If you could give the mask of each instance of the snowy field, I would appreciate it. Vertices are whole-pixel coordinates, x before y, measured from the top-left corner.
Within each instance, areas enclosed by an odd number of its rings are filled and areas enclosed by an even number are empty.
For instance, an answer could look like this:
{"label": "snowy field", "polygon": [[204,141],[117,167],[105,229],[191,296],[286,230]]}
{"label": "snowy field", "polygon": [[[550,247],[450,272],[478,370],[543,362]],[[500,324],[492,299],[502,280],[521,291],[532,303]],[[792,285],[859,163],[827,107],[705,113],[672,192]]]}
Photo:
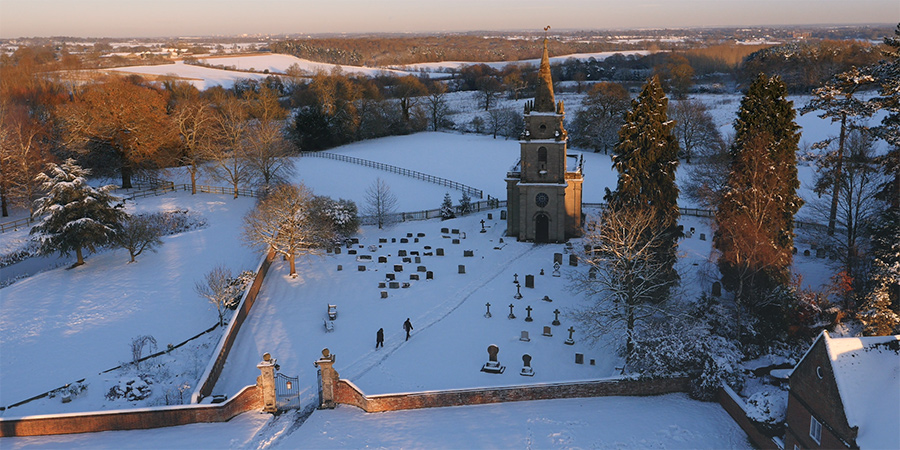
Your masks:
{"label": "snowy field", "polygon": [[456,449],[469,448],[583,448],[616,449],[624,448],[687,449],[751,449],[744,434],[717,404],[693,401],[681,394],[653,397],[616,397],[535,401],[367,414],[353,407],[341,406],[334,410],[317,411],[299,428],[291,427],[292,414],[288,413],[275,420],[264,414],[246,413],[225,424],[199,424],[155,430],[110,432],[93,434],[3,439],[4,449],[66,448],[71,449],[121,449],[146,448],[147,442],[152,440],[154,448],[418,448]]}
{"label": "snowy field", "polygon": [[[480,64],[484,64],[494,69],[499,70],[510,64],[517,65],[522,65],[539,66],[540,62],[540,58],[524,60],[493,62],[484,62],[484,63],[461,61],[448,61],[412,64],[400,66],[403,70],[434,72],[452,70],[458,70],[467,65]],[[652,53],[647,50],[627,50],[625,51],[614,51],[587,53],[581,53],[550,57],[549,61],[551,65],[556,64],[560,64],[570,59],[582,60],[586,61],[592,58],[598,61],[601,61],[615,54],[621,54],[627,56],[642,56]]]}
{"label": "snowy field", "polygon": [[231,88],[236,81],[244,79],[263,80],[268,75],[218,69],[186,64],[182,61],[175,61],[175,64],[154,65],[146,66],[131,66],[115,68],[104,70],[130,74],[136,74],[140,75],[174,77],[189,82],[200,91],[215,86],[221,86],[225,88]]}
{"label": "snowy field", "polygon": [[222,57],[213,57],[199,58],[204,63],[219,66],[233,67],[239,70],[248,70],[260,72],[267,70],[272,73],[284,74],[291,66],[295,65],[308,76],[320,71],[329,73],[339,66],[343,73],[370,76],[389,74],[400,76],[411,75],[408,71],[395,70],[382,68],[330,64],[317,62],[299,58],[291,55],[281,54],[264,53],[262,54]]}

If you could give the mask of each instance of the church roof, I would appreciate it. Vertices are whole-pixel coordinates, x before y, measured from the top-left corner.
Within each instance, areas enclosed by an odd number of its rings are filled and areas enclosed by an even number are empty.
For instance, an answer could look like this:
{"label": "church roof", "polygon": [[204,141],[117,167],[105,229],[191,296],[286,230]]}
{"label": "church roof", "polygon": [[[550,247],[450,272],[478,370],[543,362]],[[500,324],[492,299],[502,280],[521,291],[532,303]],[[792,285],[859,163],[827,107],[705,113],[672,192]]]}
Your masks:
{"label": "church roof", "polygon": [[556,108],[551,73],[550,68],[548,50],[547,45],[548,41],[545,37],[543,44],[543,52],[540,64],[536,91],[534,103],[532,110],[538,112],[545,112],[556,113]]}

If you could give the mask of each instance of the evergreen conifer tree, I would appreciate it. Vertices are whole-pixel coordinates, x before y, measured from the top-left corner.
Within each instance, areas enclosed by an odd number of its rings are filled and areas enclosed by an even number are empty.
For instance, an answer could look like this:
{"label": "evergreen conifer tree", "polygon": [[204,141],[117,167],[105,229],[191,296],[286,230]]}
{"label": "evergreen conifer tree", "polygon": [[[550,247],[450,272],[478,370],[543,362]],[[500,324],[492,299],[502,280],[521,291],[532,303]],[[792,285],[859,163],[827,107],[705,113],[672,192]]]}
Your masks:
{"label": "evergreen conifer tree", "polygon": [[718,264],[725,288],[734,293],[737,303],[754,309],[762,304],[775,287],[786,285],[789,281],[793,241],[793,217],[803,202],[795,192],[799,185],[796,164],[796,153],[800,136],[792,103],[786,99],[786,86],[777,76],[770,78],[761,73],[752,84],[742,101],[735,124],[735,141],[731,151],[732,163],[725,193],[718,208],[716,218],[718,229],[714,237],[714,245],[721,252]]}
{"label": "evergreen conifer tree", "polygon": [[453,206],[452,199],[449,193],[446,193],[443,199],[440,209],[441,219],[444,220],[455,218],[455,215]]}
{"label": "evergreen conifer tree", "polygon": [[677,221],[680,215],[677,203],[679,192],[675,180],[675,173],[678,166],[678,142],[673,133],[674,122],[667,118],[668,101],[657,77],[647,80],[638,97],[632,101],[632,108],[625,116],[625,122],[619,132],[619,142],[614,149],[613,165],[619,173],[616,190],[611,192],[607,189],[605,198],[613,211],[638,210],[652,210],[657,228],[653,232],[662,234],[665,243],[658,247],[657,258],[667,267],[662,276],[669,282],[660,284],[661,289],[653,296],[658,299],[666,298],[670,287],[679,279],[673,265],[676,260],[677,240],[680,234],[677,229]]}
{"label": "evergreen conifer tree", "polygon": [[93,252],[99,247],[108,244],[119,229],[127,214],[121,209],[110,205],[118,199],[109,193],[115,186],[110,185],[99,188],[90,187],[85,177],[90,173],[76,164],[73,159],[69,159],[60,165],[48,164],[49,175],[42,173],[36,178],[48,194],[37,201],[36,215],[45,215],[41,222],[32,228],[31,233],[41,235],[41,252],[47,254],[58,252],[62,255],[68,255],[75,251],[77,258],[76,266],[84,264],[82,249],[86,248]]}

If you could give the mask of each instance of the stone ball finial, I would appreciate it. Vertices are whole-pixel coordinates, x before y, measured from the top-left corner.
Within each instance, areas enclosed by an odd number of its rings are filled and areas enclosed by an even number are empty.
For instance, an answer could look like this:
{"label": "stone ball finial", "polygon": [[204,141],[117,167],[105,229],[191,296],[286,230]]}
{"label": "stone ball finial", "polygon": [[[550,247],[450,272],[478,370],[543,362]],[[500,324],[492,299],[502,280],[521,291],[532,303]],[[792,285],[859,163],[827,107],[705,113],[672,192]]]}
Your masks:
{"label": "stone ball finial", "polygon": [[531,360],[532,360],[532,356],[528,354],[523,354],[522,358],[523,360],[524,366],[530,366]]}
{"label": "stone ball finial", "polygon": [[272,358],[270,353],[267,352],[263,354],[263,360],[267,362],[271,361]]}
{"label": "stone ball finial", "polygon": [[324,348],[322,351],[322,355],[323,359],[328,359],[330,356],[330,352],[328,348]]}
{"label": "stone ball finial", "polygon": [[499,352],[499,347],[493,344],[492,344],[488,346],[487,351],[489,353],[490,361],[495,361],[497,360],[497,356]]}

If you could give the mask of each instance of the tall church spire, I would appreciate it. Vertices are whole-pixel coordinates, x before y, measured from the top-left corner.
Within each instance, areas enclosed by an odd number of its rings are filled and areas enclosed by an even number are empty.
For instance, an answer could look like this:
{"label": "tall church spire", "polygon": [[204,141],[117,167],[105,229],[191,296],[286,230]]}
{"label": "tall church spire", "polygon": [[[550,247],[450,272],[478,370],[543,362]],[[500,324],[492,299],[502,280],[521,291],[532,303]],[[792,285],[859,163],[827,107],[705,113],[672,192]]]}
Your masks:
{"label": "tall church spire", "polygon": [[556,112],[555,97],[554,97],[552,81],[547,44],[549,39],[545,38],[543,44],[543,53],[540,64],[536,91],[533,110],[539,112]]}

